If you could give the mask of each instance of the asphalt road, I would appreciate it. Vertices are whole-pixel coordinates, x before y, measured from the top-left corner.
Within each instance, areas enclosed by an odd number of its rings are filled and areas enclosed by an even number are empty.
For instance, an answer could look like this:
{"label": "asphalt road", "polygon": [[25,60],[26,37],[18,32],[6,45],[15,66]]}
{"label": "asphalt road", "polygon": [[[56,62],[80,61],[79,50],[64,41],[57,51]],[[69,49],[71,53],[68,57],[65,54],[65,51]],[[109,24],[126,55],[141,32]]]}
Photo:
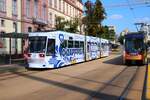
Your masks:
{"label": "asphalt road", "polygon": [[23,72],[13,71],[6,74],[0,74],[0,100],[110,100],[127,99],[140,100],[142,99],[144,84],[146,68],[146,66],[126,66],[122,64],[122,58],[118,55],[112,55],[109,57],[100,59],[84,63],[74,65],[58,69],[48,70],[43,70],[21,71]]}

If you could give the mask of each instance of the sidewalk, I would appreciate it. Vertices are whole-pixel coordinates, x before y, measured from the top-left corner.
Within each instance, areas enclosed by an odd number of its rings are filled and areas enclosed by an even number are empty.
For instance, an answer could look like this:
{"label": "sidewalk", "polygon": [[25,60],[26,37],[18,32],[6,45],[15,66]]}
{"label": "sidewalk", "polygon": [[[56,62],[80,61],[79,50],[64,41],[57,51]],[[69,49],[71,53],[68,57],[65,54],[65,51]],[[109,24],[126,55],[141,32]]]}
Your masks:
{"label": "sidewalk", "polygon": [[110,54],[121,55],[122,55],[121,51],[111,51]]}
{"label": "sidewalk", "polygon": [[3,65],[0,65],[0,74],[6,73],[9,72],[18,72],[26,70],[25,67],[25,65],[21,64],[23,65],[19,64],[7,64]]}
{"label": "sidewalk", "polygon": [[149,51],[147,56],[148,60],[147,71],[146,69],[147,73],[146,71],[147,74],[146,79],[146,94],[145,92],[146,96],[146,99],[149,100],[150,100],[150,53]]}

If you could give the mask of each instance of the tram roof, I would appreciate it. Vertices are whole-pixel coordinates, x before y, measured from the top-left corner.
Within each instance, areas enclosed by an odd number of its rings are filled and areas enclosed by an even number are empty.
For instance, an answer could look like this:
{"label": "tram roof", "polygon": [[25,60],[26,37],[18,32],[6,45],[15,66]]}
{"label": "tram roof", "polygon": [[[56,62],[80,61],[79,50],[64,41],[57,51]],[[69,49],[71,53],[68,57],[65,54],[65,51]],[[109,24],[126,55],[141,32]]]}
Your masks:
{"label": "tram roof", "polygon": [[142,33],[130,33],[126,35],[125,34],[125,38],[145,38],[145,35]]}

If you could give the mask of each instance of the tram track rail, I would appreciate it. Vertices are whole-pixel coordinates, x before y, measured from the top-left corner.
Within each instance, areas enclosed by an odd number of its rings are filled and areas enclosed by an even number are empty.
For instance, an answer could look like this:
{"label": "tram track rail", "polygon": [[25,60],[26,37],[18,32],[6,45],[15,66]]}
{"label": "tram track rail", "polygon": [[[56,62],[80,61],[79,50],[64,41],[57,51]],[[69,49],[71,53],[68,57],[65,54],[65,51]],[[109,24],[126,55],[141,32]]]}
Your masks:
{"label": "tram track rail", "polygon": [[[111,59],[106,62],[100,66],[97,62],[98,61],[91,62],[93,63],[87,62],[86,64],[78,66],[70,67],[65,68],[61,69],[52,70],[38,71],[33,70],[25,72],[14,72],[6,74],[2,77],[0,79],[5,78],[1,80],[8,80],[6,81],[2,81],[1,84],[5,84],[5,82],[6,82],[10,83],[5,85],[7,90],[6,92],[9,90],[10,91],[19,87],[21,91],[22,89],[20,88],[24,87],[24,82],[25,81],[28,81],[27,87],[32,87],[33,85],[39,88],[35,88],[35,90],[32,90],[32,93],[40,93],[38,94],[44,93],[45,98],[46,96],[50,98],[56,98],[61,99],[62,97],[67,99],[70,98],[75,100],[79,99],[84,100],[96,100],[118,100],[129,99],[136,100],[141,98],[143,88],[143,84],[144,80],[143,78],[145,74],[142,72],[146,71],[144,66],[126,66],[121,64],[123,63],[119,63],[120,59],[119,58],[114,60]],[[32,95],[29,93],[27,88],[23,88],[23,91],[26,91],[27,95],[23,95],[17,94],[19,98],[26,98],[31,97],[36,95]],[[21,84],[12,89],[9,88],[9,86],[12,87],[11,82],[13,82]],[[54,92],[55,95],[49,95],[49,93],[45,94],[45,92],[45,91]],[[20,78],[14,80],[11,78],[15,78],[17,77],[20,76]],[[62,91],[62,93],[58,94],[57,93],[58,91]],[[5,91],[1,93],[7,94]],[[13,94],[11,98],[15,98]],[[44,96],[39,96],[40,99]],[[87,66],[91,64],[94,64],[91,66]],[[22,76],[23,78],[23,82],[22,80]],[[40,88],[38,87],[40,84]],[[5,90],[3,87],[2,90],[4,89]],[[15,75],[10,75],[13,74]],[[10,93],[12,92],[7,92]]]}
{"label": "tram track rail", "polygon": [[[45,71],[49,71],[54,70],[61,69],[61,68],[57,68],[55,69],[26,69],[19,71],[9,71],[6,73],[4,73],[0,74],[0,78],[1,76],[0,81],[5,80],[12,78],[21,77],[15,74],[16,72],[20,73],[29,74],[34,74],[39,73]],[[75,65],[83,65],[85,63],[89,63],[89,65],[91,61],[87,61],[85,62],[79,63],[72,65],[67,65],[69,66],[62,67],[63,68],[69,68],[69,67],[70,66],[71,69],[72,66],[72,69],[74,65],[75,68]],[[83,75],[88,73],[94,71],[101,69],[102,68],[95,68],[97,69],[93,69],[88,71],[81,74],[79,75]],[[94,61],[99,61],[99,59],[94,59],[96,60],[91,60]],[[58,73],[50,72],[53,74],[58,74],[60,73]],[[64,74],[60,74],[61,75],[62,75]],[[113,68],[112,66],[111,68]],[[72,77],[74,77],[73,75]],[[64,75],[65,76],[65,73]]]}
{"label": "tram track rail", "polygon": [[127,96],[129,92],[130,91],[134,81],[135,81],[135,79],[139,71],[139,67],[141,66],[137,66],[136,70],[132,77],[128,83],[126,87],[122,93],[119,99],[119,100],[123,100],[126,99]]}
{"label": "tram track rail", "polygon": [[112,99],[117,100],[115,99],[122,100],[126,99],[127,94],[129,93],[130,89],[131,88],[133,84],[132,84],[135,79],[136,76],[139,70],[139,67],[141,66],[128,66],[126,67],[121,71],[113,78],[109,81],[106,83],[108,84],[106,84],[102,87],[97,90],[97,92],[88,97],[87,100],[100,99],[110,99],[110,98],[104,97],[99,95],[99,93],[103,93],[105,90],[106,95],[108,91],[109,93],[108,89],[109,91],[109,87],[111,90],[110,86],[116,82],[116,84],[113,86],[118,86],[118,85],[117,81],[118,82],[122,80],[122,75],[129,71],[129,70],[131,67],[135,67],[135,68],[130,76],[130,77],[127,81],[127,83],[123,90],[119,90],[120,94],[121,95],[117,97],[116,95],[116,98],[112,98]]}

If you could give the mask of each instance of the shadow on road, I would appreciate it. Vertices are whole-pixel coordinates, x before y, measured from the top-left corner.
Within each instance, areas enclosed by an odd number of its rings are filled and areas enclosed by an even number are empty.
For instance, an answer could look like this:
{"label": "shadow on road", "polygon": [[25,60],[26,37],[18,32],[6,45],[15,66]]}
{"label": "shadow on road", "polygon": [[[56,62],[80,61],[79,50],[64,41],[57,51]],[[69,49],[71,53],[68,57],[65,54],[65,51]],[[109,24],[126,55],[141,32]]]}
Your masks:
{"label": "shadow on road", "polygon": [[114,58],[103,62],[103,63],[116,65],[123,65],[123,63],[122,56],[121,56]]}
{"label": "shadow on road", "polygon": [[88,98],[94,98],[100,100],[98,99],[107,100],[117,100],[121,97],[116,96],[103,93],[97,92],[99,91],[95,91],[88,89],[84,88],[69,84],[63,83],[64,82],[59,82],[54,80],[50,80],[42,78],[35,76],[30,75],[18,72],[15,72],[13,73],[23,77],[38,81],[51,85],[57,86],[65,89],[69,89],[68,90],[77,92],[88,95]]}

